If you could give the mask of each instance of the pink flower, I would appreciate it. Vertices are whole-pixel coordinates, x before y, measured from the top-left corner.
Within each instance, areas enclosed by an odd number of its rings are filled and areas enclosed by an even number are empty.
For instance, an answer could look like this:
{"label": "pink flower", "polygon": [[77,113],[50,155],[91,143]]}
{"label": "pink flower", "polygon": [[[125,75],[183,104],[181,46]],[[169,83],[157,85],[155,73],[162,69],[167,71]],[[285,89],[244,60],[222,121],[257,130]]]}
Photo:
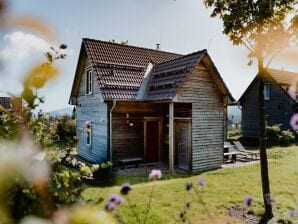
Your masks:
{"label": "pink flower", "polygon": [[291,119],[290,122],[290,126],[291,126],[293,130],[297,131],[298,129],[298,114],[294,114]]}
{"label": "pink flower", "polygon": [[149,175],[149,180],[153,180],[160,179],[162,177],[162,173],[161,170],[159,170],[153,169]]}

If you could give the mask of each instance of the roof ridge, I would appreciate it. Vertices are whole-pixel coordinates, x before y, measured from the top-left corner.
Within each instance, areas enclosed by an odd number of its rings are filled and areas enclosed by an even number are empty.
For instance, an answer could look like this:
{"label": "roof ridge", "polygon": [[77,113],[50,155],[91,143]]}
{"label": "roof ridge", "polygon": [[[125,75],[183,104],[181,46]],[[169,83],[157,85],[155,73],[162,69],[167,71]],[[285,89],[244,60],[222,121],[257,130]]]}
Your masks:
{"label": "roof ridge", "polygon": [[90,38],[82,38],[83,41],[89,41],[100,42],[109,44],[118,46],[134,48],[140,49],[147,50],[155,52],[171,54],[180,56],[179,55],[183,56],[182,55],[184,54],[180,54],[172,52],[160,50],[152,49],[153,48],[148,48],[132,45],[116,43],[102,40],[98,40]]}

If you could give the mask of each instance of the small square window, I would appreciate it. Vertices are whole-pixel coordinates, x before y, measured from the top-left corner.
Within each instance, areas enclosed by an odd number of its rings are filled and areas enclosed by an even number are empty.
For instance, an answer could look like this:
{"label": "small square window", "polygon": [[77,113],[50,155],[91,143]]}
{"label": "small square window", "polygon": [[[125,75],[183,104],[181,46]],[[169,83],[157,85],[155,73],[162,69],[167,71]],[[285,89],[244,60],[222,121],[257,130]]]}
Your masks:
{"label": "small square window", "polygon": [[92,94],[92,87],[93,85],[92,80],[93,82],[92,74],[92,70],[88,70],[87,72],[86,83],[86,94],[89,95],[87,94]]}
{"label": "small square window", "polygon": [[87,124],[86,127],[86,135],[87,133],[86,144],[89,146],[91,146],[92,142],[92,125],[91,124]]}
{"label": "small square window", "polygon": [[271,85],[269,84],[265,84],[264,87],[264,100],[270,100],[271,90]]}

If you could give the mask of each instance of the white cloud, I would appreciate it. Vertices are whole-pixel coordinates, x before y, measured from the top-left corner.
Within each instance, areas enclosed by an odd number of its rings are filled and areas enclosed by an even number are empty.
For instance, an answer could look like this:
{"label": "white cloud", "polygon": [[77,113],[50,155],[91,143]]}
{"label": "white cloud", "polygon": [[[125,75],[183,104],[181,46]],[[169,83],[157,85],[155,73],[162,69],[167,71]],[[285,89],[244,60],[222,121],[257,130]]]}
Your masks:
{"label": "white cloud", "polygon": [[4,40],[6,43],[6,45],[3,50],[0,51],[0,58],[5,59],[21,59],[26,58],[33,53],[42,52],[44,52],[48,50],[50,46],[50,44],[46,41],[32,34],[27,34],[20,31],[16,31],[18,32],[11,33],[4,36]]}

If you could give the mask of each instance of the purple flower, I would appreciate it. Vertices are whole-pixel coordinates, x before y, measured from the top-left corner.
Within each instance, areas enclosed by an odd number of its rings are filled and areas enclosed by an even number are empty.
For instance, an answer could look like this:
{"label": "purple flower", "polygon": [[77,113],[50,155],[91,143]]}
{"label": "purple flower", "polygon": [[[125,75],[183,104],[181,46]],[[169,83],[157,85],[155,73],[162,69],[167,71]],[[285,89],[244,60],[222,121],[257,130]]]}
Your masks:
{"label": "purple flower", "polygon": [[124,202],[124,199],[120,196],[116,194],[110,194],[108,199],[108,203],[105,205],[105,209],[108,211],[112,211],[116,209],[118,206]]}
{"label": "purple flower", "polygon": [[298,114],[294,114],[291,118],[290,122],[290,126],[291,126],[293,130],[297,131],[298,129]]}
{"label": "purple flower", "polygon": [[114,205],[118,205],[117,206],[124,202],[124,200],[120,195],[114,194],[110,194],[109,197],[109,202],[114,203],[116,204]]}
{"label": "purple flower", "polygon": [[111,212],[116,209],[117,205],[115,203],[109,202],[105,205],[105,208],[106,210]]}
{"label": "purple flower", "polygon": [[200,177],[198,181],[198,185],[203,186],[201,187],[205,186],[205,178],[204,177]]}
{"label": "purple flower", "polygon": [[131,189],[132,191],[131,185],[128,183],[123,183],[121,187],[120,193],[123,195],[127,195],[128,194]]}
{"label": "purple flower", "polygon": [[193,186],[191,182],[189,182],[185,184],[185,187],[186,191],[190,191],[191,190]]}
{"label": "purple flower", "polygon": [[149,180],[153,180],[160,179],[162,177],[162,173],[161,170],[159,170],[153,169],[149,175]]}
{"label": "purple flower", "polygon": [[252,205],[253,199],[253,197],[251,196],[247,196],[244,200],[244,205],[248,207]]}
{"label": "purple flower", "polygon": [[272,205],[275,201],[270,195],[271,194],[265,194],[264,196],[265,200],[268,205]]}

